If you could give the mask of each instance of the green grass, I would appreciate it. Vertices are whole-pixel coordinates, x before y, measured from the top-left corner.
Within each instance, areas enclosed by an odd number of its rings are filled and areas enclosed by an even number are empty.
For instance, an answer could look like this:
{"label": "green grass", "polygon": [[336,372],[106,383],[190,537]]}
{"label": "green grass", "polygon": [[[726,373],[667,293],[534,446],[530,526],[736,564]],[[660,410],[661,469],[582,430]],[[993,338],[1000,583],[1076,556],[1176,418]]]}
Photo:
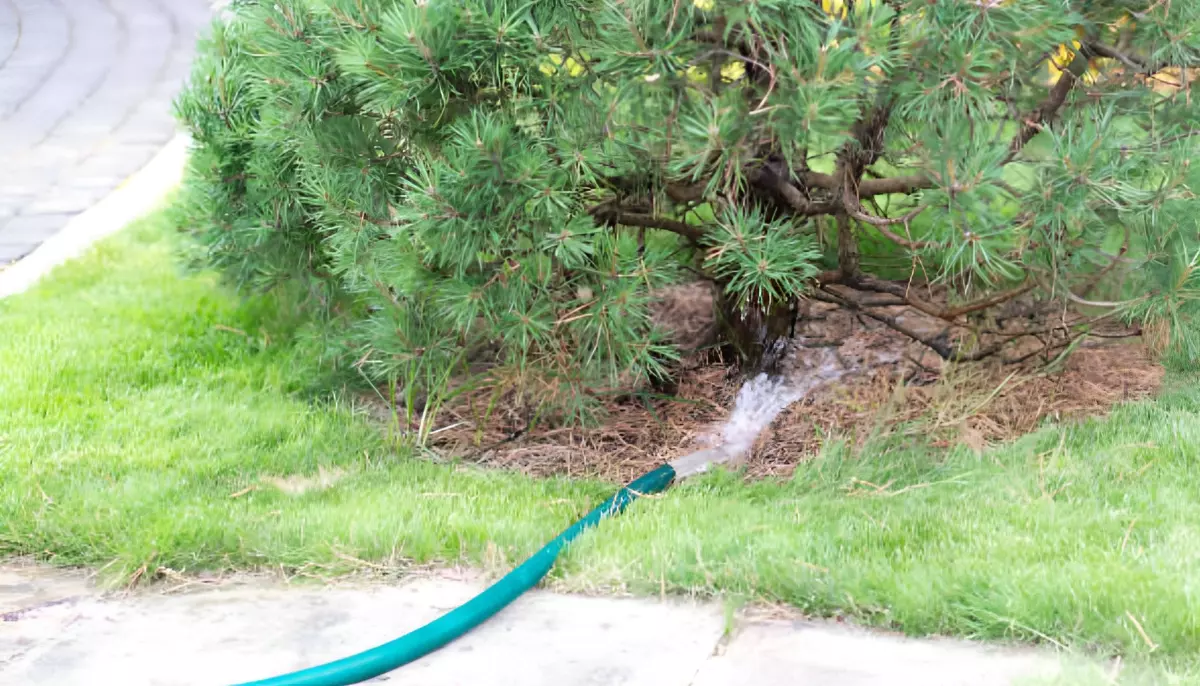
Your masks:
{"label": "green grass", "polygon": [[[270,300],[239,301],[208,276],[179,274],[166,217],[156,214],[26,294],[0,304],[0,554],[33,555],[58,563],[103,566],[118,577],[163,566],[176,570],[274,568],[324,575],[352,568],[357,560],[488,565],[514,564],[612,491],[608,484],[530,479],[458,465],[439,465],[397,453],[367,421],[336,401],[311,402],[302,393],[321,372],[293,312]],[[891,442],[854,456],[836,448],[798,471],[793,481],[745,484],[733,474],[714,474],[639,504],[575,546],[554,573],[564,588],[624,588],[643,593],[688,591],[783,602],[816,614],[840,614],[906,631],[1061,643],[1173,671],[1176,679],[1200,678],[1196,657],[1200,634],[1200,386],[1178,376],[1158,400],[1121,407],[1107,419],[1048,429],[979,457],[967,451],[935,453]],[[262,482],[266,476],[315,475],[319,467],[345,473],[332,487],[291,496]],[[854,479],[889,485],[886,495],[851,495]],[[1156,646],[1152,653],[1131,614]]]}

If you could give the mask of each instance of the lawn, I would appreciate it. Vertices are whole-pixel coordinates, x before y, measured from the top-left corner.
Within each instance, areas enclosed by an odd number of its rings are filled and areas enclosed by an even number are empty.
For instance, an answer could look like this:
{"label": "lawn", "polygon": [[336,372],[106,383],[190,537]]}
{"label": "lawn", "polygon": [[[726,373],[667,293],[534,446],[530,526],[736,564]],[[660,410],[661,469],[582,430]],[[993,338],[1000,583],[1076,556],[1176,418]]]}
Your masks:
{"label": "lawn", "polygon": [[[127,579],[163,568],[181,571],[271,568],[319,578],[369,564],[468,564],[496,570],[515,563],[612,491],[612,484],[547,480],[418,459],[394,448],[366,418],[328,392],[314,401],[309,391],[322,373],[297,315],[273,299],[239,300],[209,276],[180,273],[170,221],[161,213],[135,225],[26,294],[0,304],[0,555],[31,555],[60,564],[102,566],[112,578]],[[714,474],[639,504],[572,548],[552,581],[564,589],[695,592],[786,603],[812,613],[842,615],[907,631],[1055,643],[1171,670],[1181,681],[1200,676],[1196,658],[1200,632],[1200,385],[1176,375],[1158,400],[1121,407],[1106,419],[1048,429],[979,456],[969,451],[936,452],[884,444],[854,455],[834,446],[787,482],[745,483],[734,474]],[[301,479],[329,482],[296,494]],[[888,484],[875,493],[860,483]],[[292,476],[289,489],[271,483]]]}

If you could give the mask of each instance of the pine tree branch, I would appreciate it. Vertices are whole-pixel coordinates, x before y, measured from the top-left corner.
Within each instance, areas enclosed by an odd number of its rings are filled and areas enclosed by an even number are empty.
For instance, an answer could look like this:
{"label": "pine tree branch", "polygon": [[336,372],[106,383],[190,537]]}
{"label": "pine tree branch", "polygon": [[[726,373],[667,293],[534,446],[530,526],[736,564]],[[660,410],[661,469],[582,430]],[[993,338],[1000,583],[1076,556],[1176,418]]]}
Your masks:
{"label": "pine tree branch", "polygon": [[618,224],[634,227],[658,229],[667,231],[682,236],[694,244],[699,245],[706,234],[700,227],[694,226],[681,221],[659,216],[639,214],[619,211],[613,217],[613,221]]}
{"label": "pine tree branch", "polygon": [[[858,198],[863,199],[879,195],[896,194],[909,194],[917,190],[931,188],[935,185],[932,179],[924,175],[906,175],[908,176],[887,177],[861,180],[858,185]],[[837,186],[837,179],[832,175],[810,171],[803,174],[803,181],[807,186],[835,190]]]}
{"label": "pine tree branch", "polygon": [[771,191],[779,196],[793,213],[802,216],[814,216],[832,213],[837,208],[831,203],[810,200],[802,190],[794,184],[769,170],[763,169],[750,175],[750,181],[759,188]]}
{"label": "pine tree branch", "polygon": [[1054,119],[1078,79],[1070,72],[1064,71],[1043,101],[1028,115],[1024,119],[1021,128],[1011,142],[1009,154],[1002,160],[1001,165],[1005,165],[1013,161],[1026,144]]}
{"label": "pine tree branch", "polygon": [[917,190],[932,188],[934,184],[933,180],[923,175],[912,175],[908,176],[888,177],[874,179],[866,179],[860,182],[858,192],[860,198],[866,198],[878,195],[897,194],[909,194]]}
{"label": "pine tree branch", "polygon": [[1172,65],[1168,62],[1161,62],[1153,64],[1144,59],[1127,54],[1115,47],[1095,41],[1090,41],[1082,44],[1081,51],[1085,56],[1093,55],[1099,57],[1117,60],[1127,67],[1134,70],[1136,74],[1143,76],[1150,76]]}
{"label": "pine tree branch", "polygon": [[922,205],[902,216],[893,218],[871,215],[860,208],[847,212],[850,216],[873,226],[882,234],[894,243],[911,250],[918,250],[934,244],[927,241],[914,241],[894,233],[887,227],[897,224],[903,224],[907,232],[910,221],[927,209],[928,205]]}
{"label": "pine tree branch", "polygon": [[1087,52],[1103,58],[1115,59],[1123,64],[1141,74],[1146,68],[1145,63],[1139,60],[1136,60],[1113,47],[1097,42],[1089,42],[1083,44],[1083,50]]}

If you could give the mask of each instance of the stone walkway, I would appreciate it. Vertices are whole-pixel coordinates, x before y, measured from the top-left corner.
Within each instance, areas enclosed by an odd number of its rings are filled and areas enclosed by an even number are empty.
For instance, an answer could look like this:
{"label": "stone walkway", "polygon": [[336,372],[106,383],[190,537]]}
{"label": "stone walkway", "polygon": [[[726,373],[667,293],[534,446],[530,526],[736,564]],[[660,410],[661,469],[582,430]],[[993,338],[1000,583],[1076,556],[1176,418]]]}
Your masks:
{"label": "stone walkway", "polygon": [[[729,622],[719,604],[572,596],[537,591],[528,593],[483,626],[432,655],[372,681],[415,686],[745,686],[1009,686],[1057,676],[1065,666],[1055,654],[1028,649],[1010,649],[949,640],[915,640],[828,623],[740,616]],[[259,578],[212,584],[182,580],[130,595],[102,596],[80,574],[33,567],[0,567],[0,684],[18,686],[90,686],[98,684],[134,684],[154,686],[213,686],[263,678],[339,658],[391,640],[462,603],[483,587],[471,580],[419,576],[385,584],[288,587]]]}
{"label": "stone walkway", "polygon": [[0,161],[0,267],[24,256],[144,165],[175,133],[171,102],[188,74],[198,33],[207,26],[213,14],[208,0],[0,0]]}

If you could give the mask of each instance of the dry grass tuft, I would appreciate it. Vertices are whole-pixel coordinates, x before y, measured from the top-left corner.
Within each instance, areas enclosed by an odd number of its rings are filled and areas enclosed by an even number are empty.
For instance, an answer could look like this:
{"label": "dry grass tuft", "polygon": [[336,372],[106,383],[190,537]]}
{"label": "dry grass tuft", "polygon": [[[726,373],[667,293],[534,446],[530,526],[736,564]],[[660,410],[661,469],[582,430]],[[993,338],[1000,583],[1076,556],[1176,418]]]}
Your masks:
{"label": "dry grass tuft", "polygon": [[310,476],[295,474],[282,477],[274,476],[263,476],[262,481],[289,495],[301,495],[308,492],[325,490],[333,486],[345,476],[344,470],[333,468],[327,469],[322,466],[318,466],[317,474]]}

